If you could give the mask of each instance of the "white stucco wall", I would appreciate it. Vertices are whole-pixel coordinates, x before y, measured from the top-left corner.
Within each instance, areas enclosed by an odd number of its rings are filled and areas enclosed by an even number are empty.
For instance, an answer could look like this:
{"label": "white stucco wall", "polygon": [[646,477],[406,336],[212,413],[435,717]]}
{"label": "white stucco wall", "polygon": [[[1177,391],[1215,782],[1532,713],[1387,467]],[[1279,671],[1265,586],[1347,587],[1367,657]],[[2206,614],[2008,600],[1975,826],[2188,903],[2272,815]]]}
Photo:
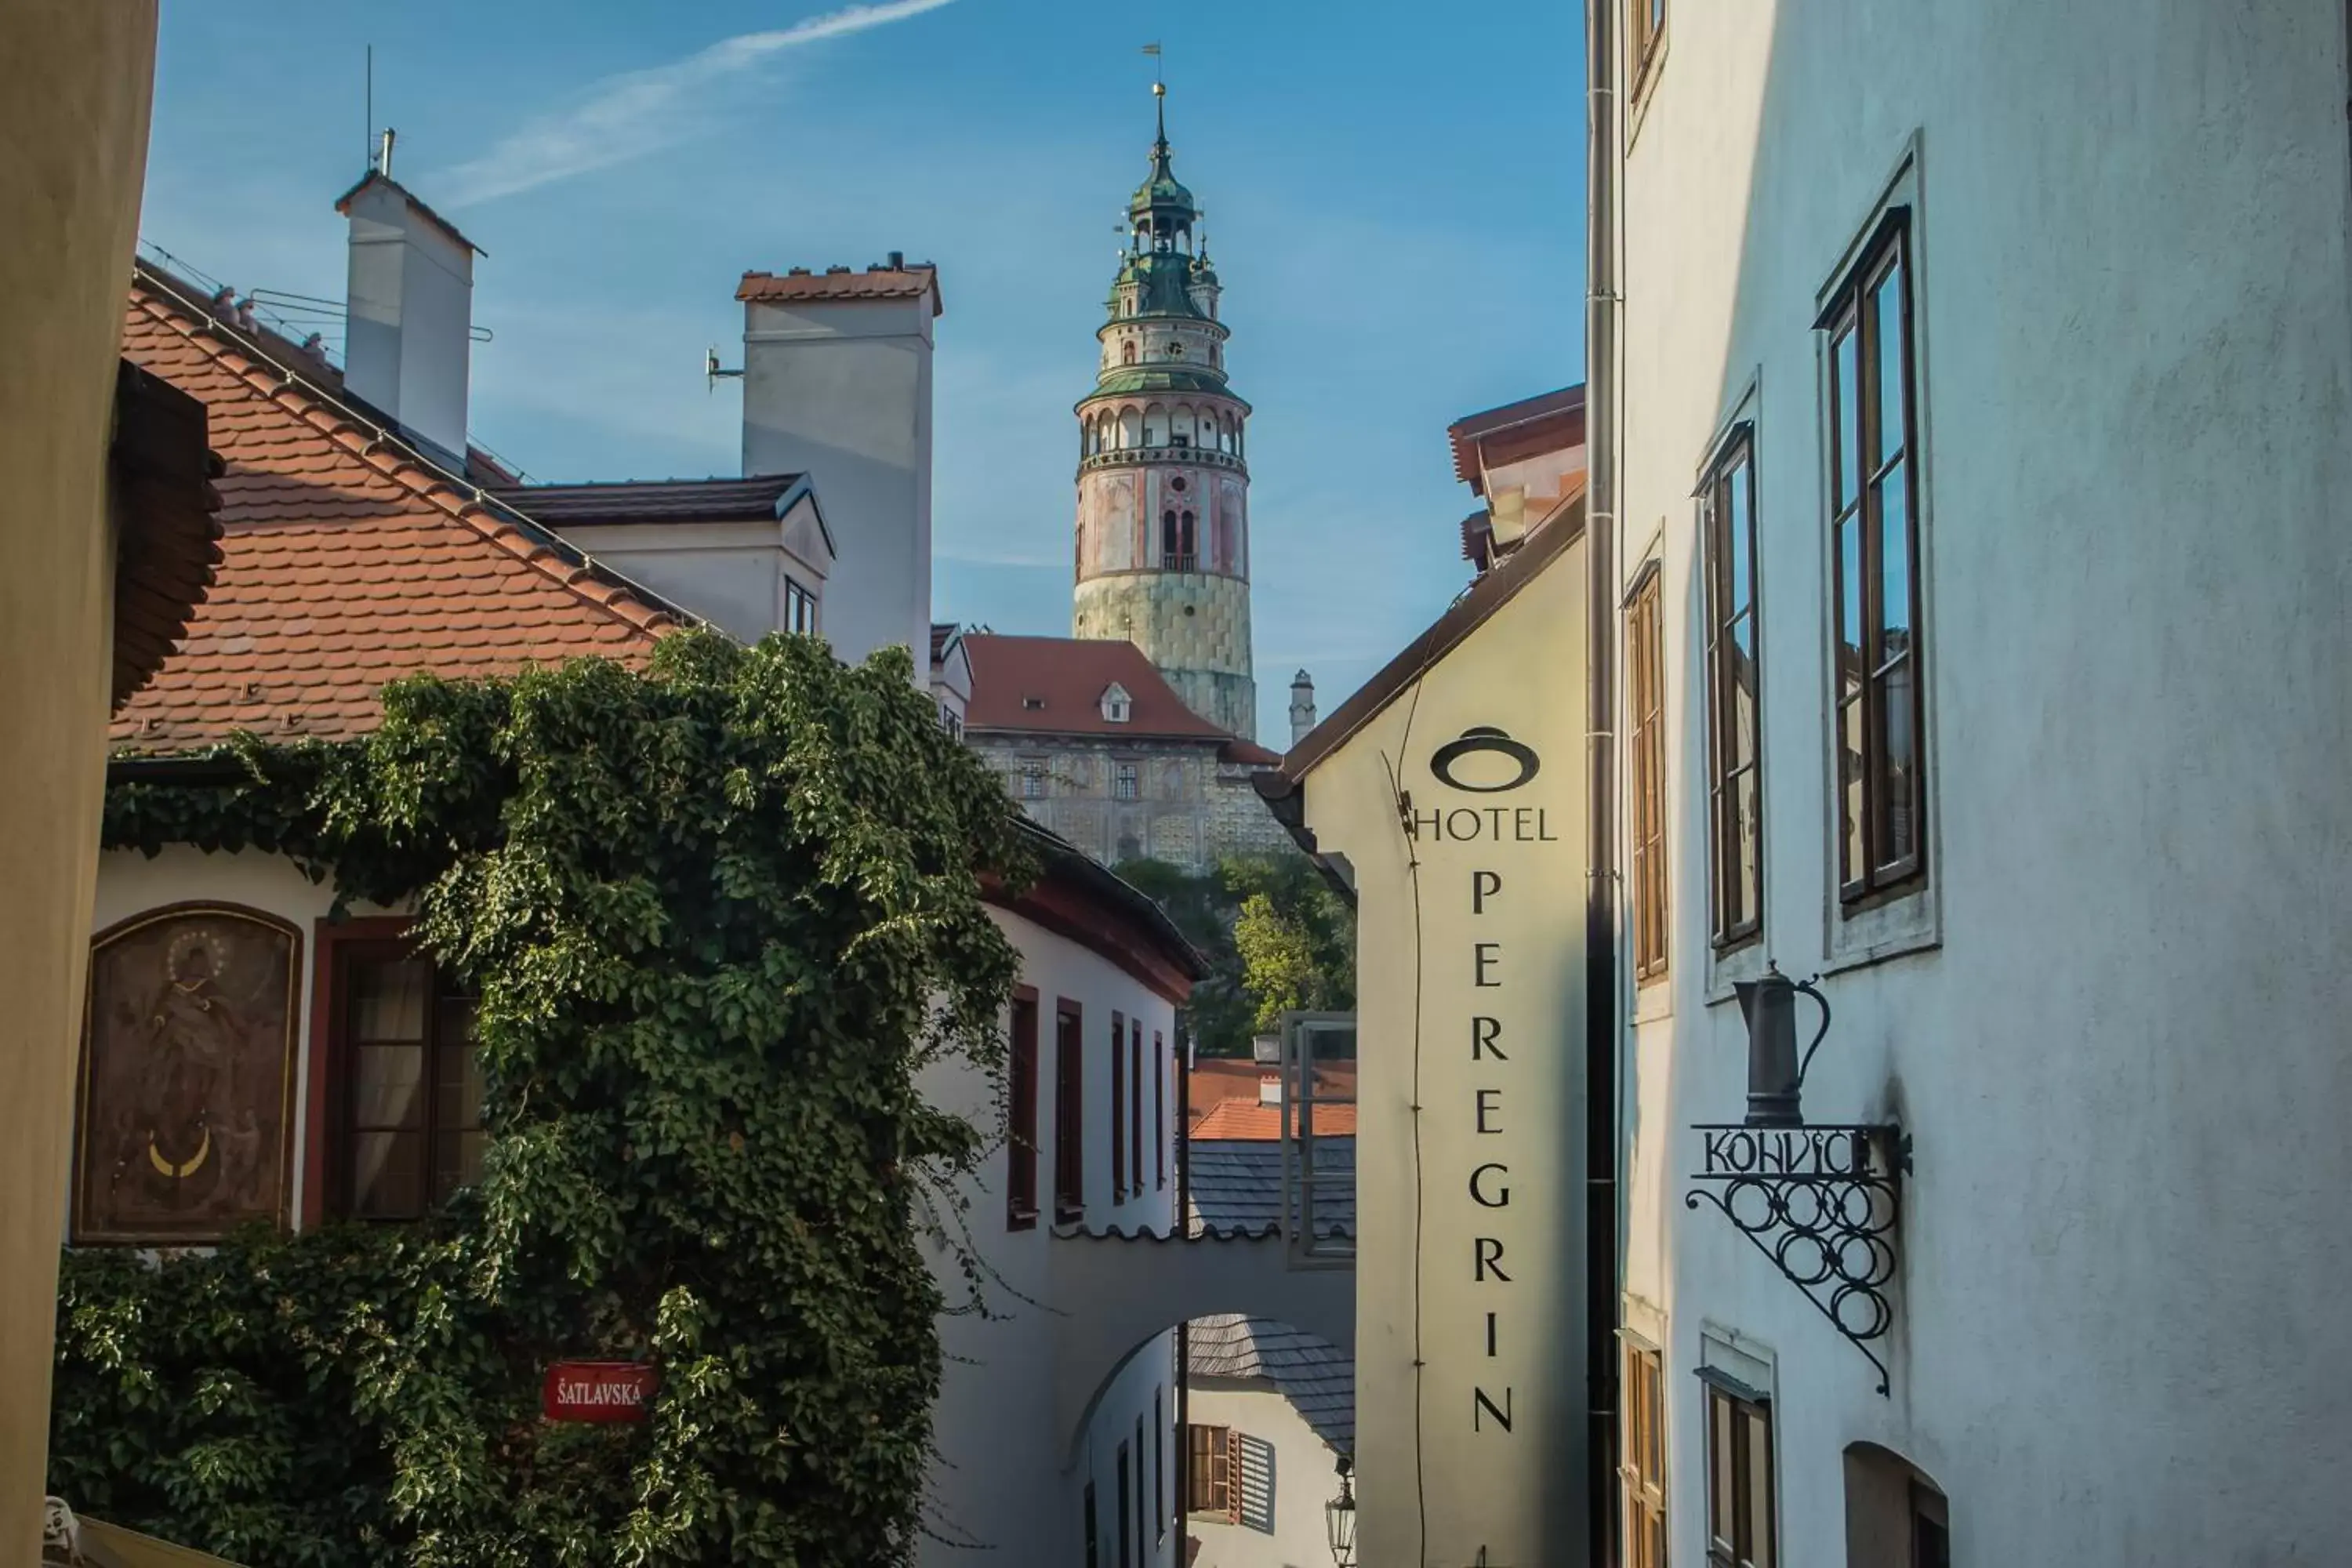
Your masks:
{"label": "white stucco wall", "polygon": [[824,552],[812,519],[796,531],[789,522],[600,524],[561,529],[563,538],[599,561],[747,644],[787,626],[786,579],[792,579],[819,598],[819,632],[828,632],[825,588],[834,563]]}
{"label": "white stucco wall", "polygon": [[[1173,1006],[1107,958],[1011,910],[991,910],[1022,953],[1022,982],[1039,993],[1037,1182],[1042,1215],[1031,1230],[1009,1231],[1005,1218],[1006,1156],[1001,1142],[969,1187],[971,1238],[998,1279],[985,1299],[995,1316],[950,1315],[940,1323],[947,1363],[934,1416],[935,1461],[925,1512],[941,1540],[925,1542],[919,1561],[928,1568],[962,1568],[981,1562],[1076,1568],[1082,1563],[1082,1494],[1087,1479],[1096,1479],[1106,1564],[1115,1564],[1116,1449],[1141,1417],[1150,1435],[1155,1390],[1167,1422],[1175,1421],[1171,1333],[1145,1340],[1107,1386],[1082,1434],[1064,1429],[1056,1412],[1055,1353],[1063,1322],[1088,1307],[1057,1288],[1054,1248],[1075,1244],[1054,1237],[1055,1004],[1062,997],[1079,1003],[1083,1013],[1087,1216],[1089,1226],[1166,1230],[1173,1221],[1175,1176],[1171,1152],[1165,1188],[1148,1177],[1141,1195],[1114,1203],[1110,1197],[1111,1012],[1142,1023],[1148,1074],[1155,1030],[1174,1049]],[[935,1104],[956,1110],[992,1131],[1002,1128],[1003,1107],[978,1073],[942,1066],[928,1074],[922,1087]],[[939,1266],[952,1300],[964,1291],[951,1262],[940,1254]],[[1148,1082],[1142,1115],[1148,1152],[1154,1131]],[[1176,1105],[1167,1102],[1167,1138],[1175,1137]],[[1175,1559],[1156,1555],[1151,1568],[1167,1568]]]}
{"label": "white stucco wall", "polygon": [[878,647],[899,643],[917,651],[919,679],[927,668],[931,582],[932,300],[929,293],[919,299],[747,304],[744,344],[742,469],[745,474],[807,474],[821,498],[840,558],[827,584],[824,628],[838,655],[853,664]]}
{"label": "white stucco wall", "polygon": [[1203,1545],[1192,1568],[1318,1568],[1331,1558],[1324,1504],[1338,1495],[1337,1456],[1269,1380],[1194,1376],[1189,1392],[1189,1420],[1195,1425],[1224,1426],[1271,1444],[1275,1452],[1274,1532],[1270,1535],[1204,1512],[1189,1517],[1186,1527]]}
{"label": "white stucco wall", "polygon": [[[1695,1561],[1706,1538],[1702,1327],[1737,1331],[1776,1397],[1780,1563],[1844,1562],[1843,1449],[1867,1440],[1905,1455],[1948,1494],[1957,1565],[2329,1561],[2352,1528],[2340,1415],[2352,1378],[2335,1345],[2352,1269],[2342,1194],[2352,1180],[2342,957],[2352,946],[2347,528],[2347,99],[2342,7],[2004,0],[1969,7],[1675,0],[1662,72],[1636,115],[1624,184],[1625,573],[1655,554],[1664,573],[1674,958],[1670,980],[1633,995],[1627,1326],[1664,1347],[1672,1556]],[[1716,431],[1737,414],[1757,422],[1767,952],[1799,978],[1822,969],[1836,1020],[1803,1091],[1815,1121],[1900,1118],[1917,1143],[1906,1192],[1887,1398],[1867,1363],[1717,1215],[1680,1201],[1699,1153],[1689,1123],[1738,1120],[1745,1089],[1742,1026],[1707,963],[1695,479]],[[1933,889],[1907,952],[1870,962],[1837,910],[1829,834],[1824,482],[1816,301],[1906,158],[1912,159]]]}
{"label": "white stucco wall", "polygon": [[[1305,816],[1322,852],[1347,858],[1359,896],[1356,1415],[1362,1562],[1373,1568],[1446,1568],[1486,1555],[1494,1564],[1558,1563],[1560,1541],[1582,1542],[1585,1398],[1583,1278],[1584,554],[1573,542],[1439,663],[1305,775]],[[1535,752],[1540,770],[1506,792],[1512,764],[1490,754],[1463,760],[1454,776],[1484,791],[1449,786],[1433,773],[1432,754],[1475,726],[1496,726]],[[1407,846],[1390,768],[1401,776],[1422,836]]]}

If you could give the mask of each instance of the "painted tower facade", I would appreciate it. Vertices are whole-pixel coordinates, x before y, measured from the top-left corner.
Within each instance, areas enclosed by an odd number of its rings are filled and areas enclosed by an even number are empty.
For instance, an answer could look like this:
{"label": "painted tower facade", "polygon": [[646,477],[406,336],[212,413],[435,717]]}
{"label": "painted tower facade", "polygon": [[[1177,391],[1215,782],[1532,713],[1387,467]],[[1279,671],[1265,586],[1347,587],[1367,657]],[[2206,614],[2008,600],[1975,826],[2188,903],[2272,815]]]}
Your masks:
{"label": "painted tower facade", "polygon": [[1227,330],[1219,319],[1220,287],[1203,238],[1194,247],[1200,214],[1191,192],[1174,177],[1164,118],[1164,89],[1155,85],[1161,110],[1148,177],[1129,204],[1130,243],[1114,282],[1103,327],[1097,386],[1076,405],[1080,429],[1073,632],[1078,638],[1126,638],[1139,646],[1193,711],[1232,734],[1255,739],[1255,704],[1250,612],[1245,423],[1251,408],[1230,389],[1225,372]]}

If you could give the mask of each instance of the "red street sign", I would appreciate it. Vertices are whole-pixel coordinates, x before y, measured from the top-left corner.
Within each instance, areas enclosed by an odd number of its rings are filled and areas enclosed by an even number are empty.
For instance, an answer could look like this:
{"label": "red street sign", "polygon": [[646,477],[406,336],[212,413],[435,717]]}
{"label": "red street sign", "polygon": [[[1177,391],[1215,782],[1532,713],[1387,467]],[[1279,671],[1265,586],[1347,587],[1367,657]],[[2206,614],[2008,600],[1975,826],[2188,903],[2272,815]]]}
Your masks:
{"label": "red street sign", "polygon": [[612,1422],[642,1421],[646,1418],[646,1404],[659,1382],[656,1368],[642,1363],[601,1362],[564,1362],[550,1365],[542,1387],[542,1412],[549,1420],[570,1422]]}

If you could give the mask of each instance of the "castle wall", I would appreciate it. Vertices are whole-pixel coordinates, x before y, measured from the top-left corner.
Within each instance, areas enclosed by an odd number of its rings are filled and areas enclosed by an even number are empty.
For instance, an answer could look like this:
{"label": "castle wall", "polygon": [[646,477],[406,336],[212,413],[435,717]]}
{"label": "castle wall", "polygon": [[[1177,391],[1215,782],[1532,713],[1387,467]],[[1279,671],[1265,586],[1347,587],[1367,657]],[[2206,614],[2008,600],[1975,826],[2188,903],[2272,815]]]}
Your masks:
{"label": "castle wall", "polygon": [[1202,573],[1128,572],[1080,581],[1074,595],[1073,635],[1083,637],[1124,638],[1136,643],[1195,712],[1231,733],[1248,739],[1255,737],[1255,705],[1248,584],[1244,579]]}

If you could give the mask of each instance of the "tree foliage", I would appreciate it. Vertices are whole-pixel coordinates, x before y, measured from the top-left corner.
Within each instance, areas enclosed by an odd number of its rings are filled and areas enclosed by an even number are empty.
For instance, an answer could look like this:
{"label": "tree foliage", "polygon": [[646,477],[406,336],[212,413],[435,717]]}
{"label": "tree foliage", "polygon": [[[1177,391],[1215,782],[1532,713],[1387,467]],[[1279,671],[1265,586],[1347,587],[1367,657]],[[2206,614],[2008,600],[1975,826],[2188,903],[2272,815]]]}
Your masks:
{"label": "tree foliage", "polygon": [[[950,1183],[982,1150],[979,1131],[925,1104],[915,1074],[948,1055],[996,1069],[1015,954],[981,903],[982,877],[1030,874],[999,785],[937,722],[901,649],[846,669],[811,639],[776,637],[755,649],[689,634],[667,639],[645,675],[591,659],[495,681],[407,680],[386,689],[382,728],[345,745],[240,746],[245,779],[231,785],[126,784],[110,793],[109,845],[268,848],[334,877],[342,897],[415,900],[423,942],[477,994],[490,1142],[483,1180],[426,1225],[250,1234],[204,1254],[68,1253],[61,1281],[50,1486],[95,1515],[266,1568],[748,1563],[853,1568],[906,1561],[917,1534],[945,1293],[923,1257],[923,1233],[959,1235]],[[551,1359],[652,1360],[663,1380],[644,1426],[556,1426],[538,1418],[540,1378]],[[978,1264],[950,1238],[974,1290]]]}
{"label": "tree foliage", "polygon": [[1159,900],[1190,942],[1207,957],[1212,973],[1195,987],[1190,1005],[1194,1039],[1204,1057],[1246,1057],[1255,1033],[1271,1032],[1285,1010],[1298,1008],[1345,1010],[1355,1005],[1354,911],[1304,856],[1287,855],[1225,858],[1212,871],[1196,874],[1158,860],[1129,861],[1118,867],[1119,874]]}

